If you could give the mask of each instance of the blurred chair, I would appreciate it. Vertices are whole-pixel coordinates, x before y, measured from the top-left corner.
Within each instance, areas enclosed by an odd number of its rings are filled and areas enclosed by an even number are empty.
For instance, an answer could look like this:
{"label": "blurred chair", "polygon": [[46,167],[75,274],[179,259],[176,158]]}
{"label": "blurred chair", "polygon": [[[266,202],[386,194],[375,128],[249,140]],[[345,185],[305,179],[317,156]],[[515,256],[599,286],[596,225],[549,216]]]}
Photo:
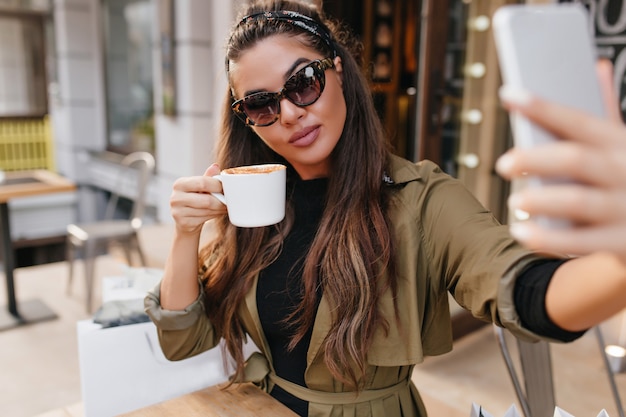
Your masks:
{"label": "blurred chair", "polygon": [[[521,407],[524,417],[539,417],[553,415],[556,404],[550,346],[548,342],[541,341],[534,343],[526,342],[516,338],[522,375],[518,375],[505,338],[505,330],[494,325],[495,335]],[[624,411],[614,374],[605,351],[606,346],[600,326],[595,326],[593,330],[598,341],[609,380],[611,391],[615,401],[619,417],[625,417]],[[524,380],[524,388],[523,388],[520,380]]]}
{"label": "blurred chair", "polygon": [[[505,338],[505,330],[494,325],[495,335],[521,407],[524,417],[537,417],[553,415],[556,404],[553,382],[553,372],[549,342],[541,341],[534,343],[516,339],[522,376],[518,375]],[[525,383],[522,388],[522,379]]]}
{"label": "blurred chair", "polygon": [[[69,265],[69,277],[67,291],[69,295],[71,291],[75,254],[81,250],[84,258],[86,286],[86,305],[88,313],[92,313],[92,302],[95,258],[99,250],[103,249],[108,250],[109,244],[119,244],[122,248],[130,266],[132,262],[131,252],[136,251],[143,267],[145,264],[145,260],[138,238],[138,231],[142,225],[148,183],[154,171],[155,163],[154,157],[149,152],[134,152],[124,157],[121,163],[122,167],[114,191],[111,195],[107,205],[103,220],[84,224],[71,224],[67,226],[67,258]],[[130,183],[136,186],[132,190],[136,193],[132,198],[132,208],[130,218],[126,219],[115,219],[114,215],[120,198],[120,191]]]}
{"label": "blurred chair", "polygon": [[625,417],[626,412],[622,404],[621,398],[615,378],[615,374],[618,373],[625,372],[623,361],[623,357],[618,358],[621,366],[614,370],[610,361],[610,357],[601,327],[601,324],[594,327],[595,335],[601,351],[602,353],[603,360],[607,373],[609,379],[609,383],[616,405],[618,411],[619,417]]}

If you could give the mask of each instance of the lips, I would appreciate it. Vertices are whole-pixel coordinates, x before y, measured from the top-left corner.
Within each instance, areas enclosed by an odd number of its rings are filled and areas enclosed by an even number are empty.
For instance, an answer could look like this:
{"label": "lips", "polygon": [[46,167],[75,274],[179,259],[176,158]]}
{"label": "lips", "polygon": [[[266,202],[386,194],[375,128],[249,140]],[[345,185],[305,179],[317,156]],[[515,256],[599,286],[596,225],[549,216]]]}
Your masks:
{"label": "lips", "polygon": [[297,132],[289,138],[289,143],[295,146],[301,146],[299,147],[308,146],[316,140],[319,135],[320,129],[320,125],[305,128]]}

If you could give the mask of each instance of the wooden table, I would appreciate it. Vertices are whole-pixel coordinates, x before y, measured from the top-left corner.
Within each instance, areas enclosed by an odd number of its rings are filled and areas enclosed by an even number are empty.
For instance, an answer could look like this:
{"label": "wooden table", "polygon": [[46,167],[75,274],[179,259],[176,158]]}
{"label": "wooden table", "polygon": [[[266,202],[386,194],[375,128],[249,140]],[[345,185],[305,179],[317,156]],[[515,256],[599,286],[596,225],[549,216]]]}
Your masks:
{"label": "wooden table", "polygon": [[15,293],[14,275],[15,261],[10,229],[9,211],[8,202],[13,199],[22,197],[61,192],[71,191],[75,189],[75,185],[70,181],[50,171],[44,170],[34,170],[30,171],[6,172],[4,180],[0,182],[0,226],[2,234],[3,258],[4,268],[7,290],[7,309],[0,309],[0,330],[9,329],[24,324],[52,319],[58,316],[39,300],[28,300],[22,303],[18,309]]}
{"label": "wooden table", "polygon": [[254,385],[249,383],[236,384],[224,390],[219,386],[214,386],[189,394],[128,413],[123,414],[118,417],[169,417],[173,416],[196,417],[256,417],[261,416],[284,417],[298,417],[291,410]]}

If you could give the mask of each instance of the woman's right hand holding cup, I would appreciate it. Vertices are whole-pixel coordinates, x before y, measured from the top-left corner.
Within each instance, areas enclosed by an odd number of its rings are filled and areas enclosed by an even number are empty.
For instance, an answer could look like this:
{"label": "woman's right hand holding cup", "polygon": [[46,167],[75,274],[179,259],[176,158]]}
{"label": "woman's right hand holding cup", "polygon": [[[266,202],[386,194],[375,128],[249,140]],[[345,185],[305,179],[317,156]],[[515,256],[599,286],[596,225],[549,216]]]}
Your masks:
{"label": "woman's right hand holding cup", "polygon": [[210,193],[215,192],[222,192],[222,186],[219,180],[212,177],[220,172],[218,164],[212,164],[202,176],[196,176],[182,177],[175,181],[170,198],[171,213],[175,223],[175,234],[167,261],[164,270],[164,274],[160,286],[160,304],[163,309],[175,311],[182,310],[189,306],[197,299],[200,290],[198,284],[198,269],[197,264],[201,233],[205,222],[226,213],[226,207]]}
{"label": "woman's right hand holding cup", "polygon": [[176,225],[177,232],[187,234],[199,234],[205,222],[216,217],[224,215],[227,211],[226,206],[210,193],[216,192],[221,193],[222,189],[221,182],[212,176],[219,174],[221,168],[216,164],[212,164],[205,172],[203,176],[192,176],[179,178],[174,184],[170,200],[171,213]]}

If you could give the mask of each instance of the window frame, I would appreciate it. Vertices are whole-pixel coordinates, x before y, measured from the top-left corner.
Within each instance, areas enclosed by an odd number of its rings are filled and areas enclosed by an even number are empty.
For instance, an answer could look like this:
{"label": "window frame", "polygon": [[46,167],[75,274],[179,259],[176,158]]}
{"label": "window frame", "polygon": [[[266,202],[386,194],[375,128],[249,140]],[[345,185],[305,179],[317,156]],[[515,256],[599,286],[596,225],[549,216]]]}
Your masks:
{"label": "window frame", "polygon": [[40,81],[34,80],[35,88],[34,90],[39,97],[36,99],[41,102],[36,104],[38,108],[28,112],[4,113],[0,113],[0,120],[13,119],[44,118],[49,112],[49,106],[48,87],[49,83],[48,64],[49,59],[46,38],[46,25],[50,24],[50,14],[46,12],[42,12],[25,10],[13,10],[0,8],[0,18],[16,19],[22,22],[34,23],[34,25],[37,29],[38,44],[40,45],[40,50],[35,52],[32,56],[37,57],[38,61],[34,67],[34,71],[35,77],[39,77]]}

